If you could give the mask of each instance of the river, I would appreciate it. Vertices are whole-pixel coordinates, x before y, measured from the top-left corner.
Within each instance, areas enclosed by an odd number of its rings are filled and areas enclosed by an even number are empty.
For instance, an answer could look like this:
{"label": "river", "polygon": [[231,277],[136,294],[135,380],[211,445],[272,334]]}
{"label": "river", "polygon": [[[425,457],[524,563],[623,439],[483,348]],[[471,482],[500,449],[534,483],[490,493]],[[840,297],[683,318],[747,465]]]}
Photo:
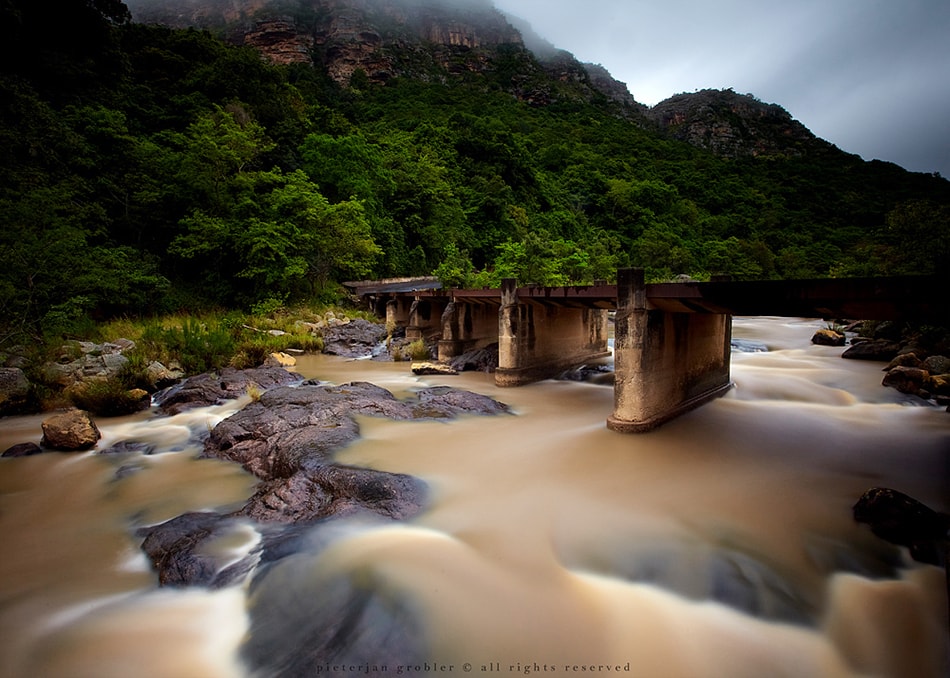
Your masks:
{"label": "river", "polygon": [[[613,403],[612,387],[595,383],[553,380],[515,389],[496,389],[489,375],[468,372],[457,377],[413,377],[407,365],[306,355],[295,368],[305,376],[336,382],[367,380],[405,396],[421,384],[445,383],[490,395],[512,406],[512,416],[465,418],[448,423],[360,419],[362,438],[336,455],[340,462],[415,475],[430,486],[428,510],[407,523],[352,530],[315,556],[302,555],[280,571],[279,586],[161,590],[133,530],[194,510],[231,510],[250,495],[255,480],[235,464],[197,459],[191,432],[210,427],[245,404],[239,401],[174,417],[141,416],[101,421],[102,447],[129,437],[149,441],[164,453],[149,455],[46,454],[0,462],[0,673],[4,678],[111,677],[201,678],[251,676],[240,653],[251,629],[247,606],[269,595],[292,598],[283,608],[305,620],[321,611],[309,582],[334,572],[363,571],[417,610],[427,656],[413,665],[313,666],[315,675],[518,675],[683,677],[864,676],[929,678],[947,675],[948,625],[944,570],[915,563],[853,521],[850,508],[867,488],[880,485],[900,490],[940,511],[950,511],[950,414],[881,386],[881,364],[839,359],[841,350],[809,343],[819,321],[737,317],[733,335],[746,350],[732,353],[733,391],[647,435],[622,435],[604,427]],[[0,419],[0,448],[38,438],[41,416]],[[220,548],[246,552],[258,537],[251,527]]]}

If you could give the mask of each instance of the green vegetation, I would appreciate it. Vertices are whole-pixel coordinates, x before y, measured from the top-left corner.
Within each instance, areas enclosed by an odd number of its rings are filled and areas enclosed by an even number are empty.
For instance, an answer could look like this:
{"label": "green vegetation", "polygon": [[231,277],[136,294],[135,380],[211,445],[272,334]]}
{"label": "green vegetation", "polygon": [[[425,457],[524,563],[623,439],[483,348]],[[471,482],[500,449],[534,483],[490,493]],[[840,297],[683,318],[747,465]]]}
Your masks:
{"label": "green vegetation", "polygon": [[[223,308],[263,316],[303,303],[332,304],[344,279],[435,274],[451,286],[496,285],[502,277],[546,284],[585,283],[614,277],[617,266],[643,266],[652,281],[686,273],[700,280],[721,272],[739,279],[929,273],[950,259],[950,182],[935,176],[909,173],[889,163],[864,161],[831,148],[796,156],[728,160],[663,137],[619,115],[608,101],[574,98],[567,84],[548,81],[530,53],[513,46],[500,50],[490,72],[373,84],[358,72],[350,88],[339,88],[315,67],[269,65],[250,49],[229,47],[208,33],[130,24],[124,6],[116,0],[71,0],[48,12],[31,0],[11,0],[0,7],[3,59],[0,68],[0,345],[89,334],[104,320],[188,314],[189,322],[150,325],[137,340],[168,347],[190,371],[258,357],[267,341],[231,322],[196,320],[207,310]],[[539,107],[520,102],[509,92],[514,77],[552,93],[555,103]]]}

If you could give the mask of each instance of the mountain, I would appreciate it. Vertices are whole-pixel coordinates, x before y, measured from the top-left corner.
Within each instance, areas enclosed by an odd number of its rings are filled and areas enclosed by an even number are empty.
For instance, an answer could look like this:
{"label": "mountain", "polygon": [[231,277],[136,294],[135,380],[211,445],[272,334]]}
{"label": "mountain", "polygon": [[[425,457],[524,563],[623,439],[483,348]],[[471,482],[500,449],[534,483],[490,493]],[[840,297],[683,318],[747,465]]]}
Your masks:
{"label": "mountain", "polygon": [[561,101],[607,99],[625,118],[724,157],[798,155],[827,146],[781,107],[730,91],[706,90],[675,95],[650,108],[637,102],[626,87],[599,64],[584,64],[535,33],[527,22],[498,10],[487,0],[262,0],[128,0],[135,21],[181,28],[195,27],[210,30],[234,44],[252,46],[276,64],[310,64],[326,73],[337,85],[348,87],[359,72],[372,84],[382,84],[398,76],[430,81],[506,72],[505,88],[523,102],[543,106]]}

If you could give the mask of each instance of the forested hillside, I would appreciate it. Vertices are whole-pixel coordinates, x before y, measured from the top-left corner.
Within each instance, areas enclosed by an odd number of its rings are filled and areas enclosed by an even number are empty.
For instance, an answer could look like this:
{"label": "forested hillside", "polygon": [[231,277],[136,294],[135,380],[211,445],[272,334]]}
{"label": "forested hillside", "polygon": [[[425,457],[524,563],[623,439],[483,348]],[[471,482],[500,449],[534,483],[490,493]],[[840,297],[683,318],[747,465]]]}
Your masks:
{"label": "forested hillside", "polygon": [[[271,308],[305,298],[333,296],[344,279],[437,273],[449,284],[484,285],[512,275],[524,283],[560,284],[613,278],[617,266],[643,266],[651,279],[724,273],[745,279],[930,273],[950,251],[950,183],[937,176],[910,173],[890,163],[864,161],[822,142],[792,151],[722,157],[631,116],[615,99],[591,94],[590,83],[555,80],[520,43],[494,46],[486,67],[443,77],[393,77],[378,83],[358,68],[343,86],[315,64],[272,65],[251,47],[235,47],[207,32],[135,24],[119,0],[68,0],[51,7],[29,0],[12,0],[0,8],[3,58],[0,82],[0,297],[1,339],[63,332],[80,319],[205,307]],[[548,93],[542,101],[512,94],[514,87]]]}

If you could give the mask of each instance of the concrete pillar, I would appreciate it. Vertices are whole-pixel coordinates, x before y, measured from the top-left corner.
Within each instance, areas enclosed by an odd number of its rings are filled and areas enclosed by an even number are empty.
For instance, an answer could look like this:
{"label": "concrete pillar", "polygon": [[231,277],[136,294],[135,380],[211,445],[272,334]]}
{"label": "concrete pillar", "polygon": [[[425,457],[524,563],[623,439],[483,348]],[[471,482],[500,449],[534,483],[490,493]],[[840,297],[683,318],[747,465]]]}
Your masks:
{"label": "concrete pillar", "polygon": [[555,376],[564,371],[590,361],[608,356],[608,312],[604,309],[589,308],[531,302],[523,303],[519,300],[515,280],[506,278],[502,283],[498,322],[499,366],[495,373],[495,383],[500,386],[516,386]]}
{"label": "concrete pillar", "polygon": [[650,430],[669,420],[724,394],[730,388],[731,316],[711,313],[677,313],[649,309],[643,271],[639,269],[618,270],[618,292],[614,347],[615,365],[615,386],[614,413],[607,421],[608,428],[622,432],[642,432]]}
{"label": "concrete pillar", "polygon": [[483,348],[498,341],[498,318],[497,307],[493,304],[480,304],[452,301],[446,305],[441,317],[442,335],[438,345],[438,358],[440,362],[446,362],[466,352]]}
{"label": "concrete pillar", "polygon": [[386,322],[388,328],[408,326],[409,322],[412,300],[402,296],[391,298],[386,304]]}
{"label": "concrete pillar", "polygon": [[424,339],[427,337],[441,332],[442,316],[447,302],[436,299],[417,299],[411,303],[406,328],[406,338],[410,340]]}

